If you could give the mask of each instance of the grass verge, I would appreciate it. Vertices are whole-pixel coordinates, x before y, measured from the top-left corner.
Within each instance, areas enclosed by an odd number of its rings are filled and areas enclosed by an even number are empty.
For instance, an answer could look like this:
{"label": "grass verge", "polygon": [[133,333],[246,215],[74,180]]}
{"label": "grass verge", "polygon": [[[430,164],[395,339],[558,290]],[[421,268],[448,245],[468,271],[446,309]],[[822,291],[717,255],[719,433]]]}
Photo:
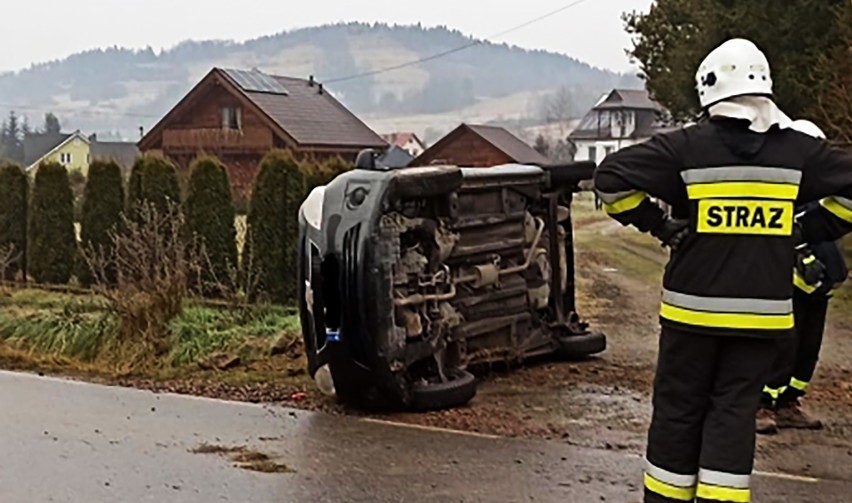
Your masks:
{"label": "grass verge", "polygon": [[[0,297],[0,366],[16,370],[34,370],[72,375],[91,375],[105,378],[129,376],[142,379],[189,379],[200,378],[227,381],[235,386],[303,375],[305,366],[301,350],[298,317],[289,309],[273,306],[265,306],[240,310],[191,303],[185,307],[182,314],[169,325],[170,350],[160,357],[154,366],[141,371],[126,372],[121,370],[130,367],[124,357],[110,349],[117,337],[118,324],[101,300],[94,296],[59,293],[25,289],[1,292]],[[218,354],[240,363],[231,373],[201,369],[199,363]]]}

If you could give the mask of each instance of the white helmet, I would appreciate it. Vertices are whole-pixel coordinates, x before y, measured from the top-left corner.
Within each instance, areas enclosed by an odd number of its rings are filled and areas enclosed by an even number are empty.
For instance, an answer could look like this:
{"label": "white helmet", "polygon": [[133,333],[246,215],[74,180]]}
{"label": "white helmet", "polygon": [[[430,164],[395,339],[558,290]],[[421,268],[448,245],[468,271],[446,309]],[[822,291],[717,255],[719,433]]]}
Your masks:
{"label": "white helmet", "polygon": [[790,126],[790,128],[802,133],[816,138],[824,139],[827,137],[824,133],[817,125],[810,121],[806,120],[795,120]]}
{"label": "white helmet", "polygon": [[769,63],[765,55],[751,41],[743,39],[732,39],[725,42],[711,52],[702,62],[696,75],[696,81],[701,107],[705,109],[716,103],[735,96],[752,95],[772,96],[772,82]]}

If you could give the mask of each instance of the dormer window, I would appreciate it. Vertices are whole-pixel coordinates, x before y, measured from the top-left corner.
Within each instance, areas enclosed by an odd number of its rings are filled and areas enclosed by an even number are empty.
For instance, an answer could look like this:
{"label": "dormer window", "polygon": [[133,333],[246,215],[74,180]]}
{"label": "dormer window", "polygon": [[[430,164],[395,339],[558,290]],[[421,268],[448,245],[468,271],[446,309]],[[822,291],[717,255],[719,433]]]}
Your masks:
{"label": "dormer window", "polygon": [[222,107],[222,129],[241,130],[241,108],[234,106],[232,107]]}

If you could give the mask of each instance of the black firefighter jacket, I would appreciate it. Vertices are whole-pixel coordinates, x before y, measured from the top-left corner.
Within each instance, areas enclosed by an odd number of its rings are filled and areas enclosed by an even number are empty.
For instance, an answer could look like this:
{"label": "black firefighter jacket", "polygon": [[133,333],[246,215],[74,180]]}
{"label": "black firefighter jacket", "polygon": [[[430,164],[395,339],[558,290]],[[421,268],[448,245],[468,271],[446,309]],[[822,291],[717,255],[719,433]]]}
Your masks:
{"label": "black firefighter jacket", "polygon": [[801,217],[805,241],[812,243],[836,240],[852,230],[852,154],[794,130],[774,127],[764,135],[750,131],[746,122],[729,119],[709,121],[659,136],[606,157],[595,172],[595,186],[609,214],[624,225],[633,225],[643,232],[653,231],[667,216],[649,197],[657,198],[671,205],[673,218],[688,219],[690,234],[672,255],[664,276],[661,323],[678,329],[709,334],[769,337],[791,334],[794,326],[792,272],[794,268],[794,219],[796,206],[819,200],[819,208]]}

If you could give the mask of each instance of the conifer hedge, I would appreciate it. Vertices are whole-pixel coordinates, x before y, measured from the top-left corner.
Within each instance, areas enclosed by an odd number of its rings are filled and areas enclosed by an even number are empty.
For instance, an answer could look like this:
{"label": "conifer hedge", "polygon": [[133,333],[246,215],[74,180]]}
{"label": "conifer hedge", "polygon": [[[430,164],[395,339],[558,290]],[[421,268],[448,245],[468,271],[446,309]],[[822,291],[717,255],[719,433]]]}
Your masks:
{"label": "conifer hedge", "polygon": [[[115,161],[94,161],[89,168],[83,198],[81,221],[81,246],[84,253],[94,252],[105,255],[106,263],[111,264],[114,247],[113,234],[120,227],[124,205],[124,192],[121,167]],[[84,286],[90,286],[92,282],[92,275],[86,262],[80,262],[78,278]],[[114,264],[107,270],[105,279],[114,284],[117,280]]]}
{"label": "conifer hedge", "polygon": [[184,204],[184,212],[187,234],[190,238],[197,239],[204,247],[207,259],[202,266],[202,280],[207,292],[211,292],[211,285],[234,286],[229,284],[233,278],[231,273],[237,265],[236,233],[235,226],[235,210],[231,195],[231,189],[227,169],[220,161],[213,157],[201,157],[192,164],[188,187],[187,198]]}
{"label": "conifer hedge", "polygon": [[27,227],[28,179],[22,168],[18,165],[13,163],[1,163],[0,168],[0,253],[12,253],[15,259],[7,267],[5,280],[12,280],[19,274],[25,273],[26,269]]}
{"label": "conifer hedge", "polygon": [[74,225],[74,203],[67,170],[58,163],[49,162],[40,165],[36,172],[29,211],[28,230],[28,272],[37,283],[48,284],[66,284],[70,279],[74,269],[77,246]]}
{"label": "conifer hedge", "polygon": [[298,210],[307,195],[308,179],[303,169],[287,151],[272,151],[262,160],[252,193],[247,222],[247,236],[243,254],[244,274],[252,275],[254,291],[249,292],[252,299],[260,298],[282,304],[292,303],[296,300],[297,284]]}

